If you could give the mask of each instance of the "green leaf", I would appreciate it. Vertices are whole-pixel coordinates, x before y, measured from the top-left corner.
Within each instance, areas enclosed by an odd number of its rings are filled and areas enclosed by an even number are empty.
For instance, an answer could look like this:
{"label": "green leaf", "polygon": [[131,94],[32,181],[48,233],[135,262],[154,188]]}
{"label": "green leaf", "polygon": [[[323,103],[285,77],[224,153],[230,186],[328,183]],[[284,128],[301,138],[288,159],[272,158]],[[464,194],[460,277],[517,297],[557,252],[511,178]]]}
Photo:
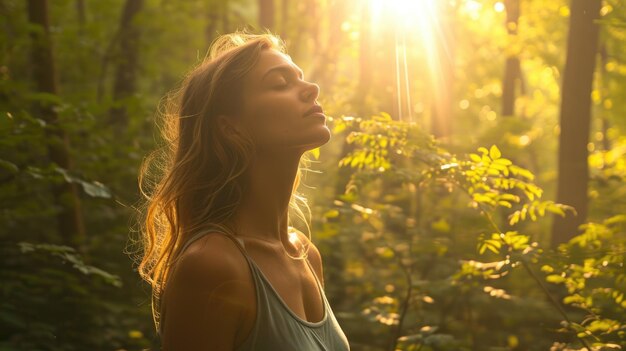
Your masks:
{"label": "green leaf", "polygon": [[495,163],[506,166],[512,165],[512,161],[508,160],[510,159],[502,158],[499,158],[493,162]]}
{"label": "green leaf", "polygon": [[75,183],[81,185],[86,194],[93,197],[111,198],[111,194],[109,190],[105,185],[101,183],[96,181],[92,182],[88,182],[78,178],[70,175],[68,171],[62,168],[56,168],[56,171],[61,174],[68,183]]}
{"label": "green leaf", "polygon": [[499,176],[500,174],[499,170],[494,168],[490,168],[487,170],[487,174],[495,176]]}
{"label": "green leaf", "polygon": [[496,254],[498,254],[502,244],[501,243],[499,240],[489,239],[490,240],[486,240],[487,248],[491,251]]}
{"label": "green leaf", "polygon": [[386,148],[388,144],[388,139],[386,137],[382,137],[384,138],[381,138],[379,143],[382,148]]}
{"label": "green leaf", "polygon": [[336,209],[331,209],[323,214],[324,217],[329,218],[335,218],[339,216],[339,211]]}
{"label": "green leaf", "polygon": [[530,206],[529,209],[529,214],[532,221],[536,221],[537,219],[537,217],[535,213],[535,208],[534,206]]}
{"label": "green leaf", "polygon": [[514,165],[510,165],[509,168],[512,173],[516,175],[518,175],[532,181],[533,180],[535,176],[530,171],[518,166]]}
{"label": "green leaf", "polygon": [[84,262],[81,256],[77,253],[75,249],[67,246],[48,244],[35,244],[27,242],[19,242],[18,245],[22,253],[27,254],[31,254],[35,252],[40,252],[48,254],[72,265],[73,268],[85,275],[92,275],[100,277],[106,282],[116,287],[122,287],[122,281],[119,276],[112,274],[94,266],[88,265]]}
{"label": "green leaf", "polygon": [[519,202],[520,200],[519,196],[513,194],[505,193],[501,195],[501,199],[504,200],[516,202]]}
{"label": "green leaf", "polygon": [[501,153],[497,146],[495,145],[496,144],[492,145],[490,149],[489,154],[492,160],[495,160],[500,158],[501,157]]}
{"label": "green leaf", "polygon": [[499,202],[498,200],[498,205],[509,208],[513,207],[512,206],[509,202],[504,200],[500,200]]}
{"label": "green leaf", "polygon": [[549,265],[544,265],[540,268],[542,269],[540,270],[546,273],[550,273],[554,272],[554,268]]}
{"label": "green leaf", "polygon": [[566,304],[579,303],[583,303],[585,299],[581,296],[577,294],[574,295],[563,297],[563,303]]}
{"label": "green leaf", "polygon": [[333,129],[333,134],[338,134],[342,132],[346,129],[346,124],[344,123],[336,123]]}
{"label": "green leaf", "polygon": [[449,223],[443,218],[441,218],[441,219],[437,221],[432,223],[431,226],[432,229],[443,233],[449,233],[451,228]]}
{"label": "green leaf", "polygon": [[607,225],[618,224],[616,223],[626,222],[626,215],[620,214],[622,215],[616,215],[605,220],[604,223]]}
{"label": "green leaf", "polygon": [[473,197],[473,200],[479,203],[484,203],[492,205],[495,205],[495,201],[492,198],[485,194],[478,193],[474,193],[472,197]]}
{"label": "green leaf", "polygon": [[515,211],[514,213],[509,216],[509,224],[512,225],[513,225],[519,222],[520,218],[520,211]]}
{"label": "green leaf", "polygon": [[559,207],[553,204],[550,205],[545,209],[555,214],[557,214],[563,217],[565,217],[565,212]]}
{"label": "green leaf", "polygon": [[549,275],[546,277],[546,281],[557,284],[564,282],[566,279],[560,275],[556,274],[551,274],[553,275]]}
{"label": "green leaf", "polygon": [[0,168],[2,168],[9,171],[12,175],[13,174],[17,173],[19,169],[16,165],[11,162],[4,160],[0,159]]}
{"label": "green leaf", "polygon": [[390,114],[386,112],[381,112],[380,115],[381,118],[382,116],[382,120],[387,121],[392,121],[392,118]]}
{"label": "green leaf", "polygon": [[487,247],[486,242],[485,244],[484,242],[479,245],[479,254],[481,254],[482,255],[485,251]]}

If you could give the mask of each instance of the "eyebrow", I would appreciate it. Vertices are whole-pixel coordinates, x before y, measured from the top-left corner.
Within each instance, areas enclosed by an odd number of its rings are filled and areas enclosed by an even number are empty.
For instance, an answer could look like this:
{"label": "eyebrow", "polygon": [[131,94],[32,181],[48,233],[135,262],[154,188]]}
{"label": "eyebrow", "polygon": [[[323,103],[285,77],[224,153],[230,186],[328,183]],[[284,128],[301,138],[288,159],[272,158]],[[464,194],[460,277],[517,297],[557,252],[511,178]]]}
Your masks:
{"label": "eyebrow", "polygon": [[303,80],[303,71],[299,68],[286,64],[282,64],[284,65],[279,65],[271,68],[266,72],[264,74],[260,80],[264,80],[267,76],[273,72],[277,71],[281,71],[286,73],[290,73],[296,70],[301,80],[302,78]]}

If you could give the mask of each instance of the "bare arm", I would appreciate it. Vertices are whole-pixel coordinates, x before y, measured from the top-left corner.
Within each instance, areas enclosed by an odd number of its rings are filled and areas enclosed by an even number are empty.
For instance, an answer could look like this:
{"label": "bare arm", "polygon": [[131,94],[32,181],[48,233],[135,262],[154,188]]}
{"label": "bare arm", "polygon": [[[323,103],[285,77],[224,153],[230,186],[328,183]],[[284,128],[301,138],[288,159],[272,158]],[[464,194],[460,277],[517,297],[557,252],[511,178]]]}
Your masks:
{"label": "bare arm", "polygon": [[235,347],[235,339],[247,309],[243,302],[250,290],[245,271],[235,255],[241,255],[232,242],[224,242],[230,240],[217,235],[213,235],[192,244],[177,263],[172,273],[164,299],[163,351],[232,351]]}

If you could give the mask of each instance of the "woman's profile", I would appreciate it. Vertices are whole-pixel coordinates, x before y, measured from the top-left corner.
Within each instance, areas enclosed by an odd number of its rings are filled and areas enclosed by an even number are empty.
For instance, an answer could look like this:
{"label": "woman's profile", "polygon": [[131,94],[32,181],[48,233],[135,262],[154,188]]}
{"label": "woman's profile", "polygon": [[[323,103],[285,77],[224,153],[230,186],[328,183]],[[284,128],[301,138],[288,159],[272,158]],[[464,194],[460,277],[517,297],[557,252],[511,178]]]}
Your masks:
{"label": "woman's profile", "polygon": [[[145,214],[142,220],[143,254],[139,269],[141,274],[153,287],[153,313],[164,350],[259,350],[278,351],[349,350],[348,342],[336,319],[324,293],[322,261],[319,252],[309,237],[291,226],[290,209],[307,222],[298,205],[307,203],[296,193],[307,151],[328,143],[330,133],[321,107],[317,102],[320,87],[304,79],[303,73],[287,54],[281,41],[271,34],[256,35],[238,32],[219,37],[213,44],[206,59],[189,73],[169,102],[162,129],[165,142],[144,164],[139,178],[146,199]],[[159,173],[153,178],[154,165]]]}

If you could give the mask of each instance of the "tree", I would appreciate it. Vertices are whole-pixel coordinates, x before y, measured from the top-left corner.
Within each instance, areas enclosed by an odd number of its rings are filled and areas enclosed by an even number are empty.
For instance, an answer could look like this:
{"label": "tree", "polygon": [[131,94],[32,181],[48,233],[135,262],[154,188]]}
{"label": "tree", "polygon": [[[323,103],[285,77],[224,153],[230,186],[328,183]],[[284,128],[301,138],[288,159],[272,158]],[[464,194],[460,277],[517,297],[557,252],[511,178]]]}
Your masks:
{"label": "tree", "polygon": [[114,126],[122,130],[128,123],[128,114],[125,106],[122,104],[123,100],[127,99],[135,93],[136,87],[136,74],[138,66],[138,59],[140,28],[132,23],[143,6],[143,0],[127,0],[124,7],[117,38],[119,38],[119,48],[117,58],[117,64],[113,89],[113,99],[115,106],[110,110],[111,120]]}
{"label": "tree", "polygon": [[[27,5],[29,22],[38,28],[31,31],[32,45],[31,55],[34,81],[35,79],[37,92],[56,96],[58,89],[58,80],[56,72],[51,40],[49,32],[48,5],[47,0],[29,0]],[[74,183],[65,181],[52,186],[55,204],[59,209],[57,216],[57,229],[65,244],[78,247],[84,239],[84,228],[82,220],[78,190]],[[59,167],[68,171],[71,167],[68,137],[59,122],[58,115],[52,103],[41,100],[36,103],[35,110],[48,125],[46,129],[48,141],[47,150],[49,159]]]}
{"label": "tree", "polygon": [[557,202],[575,207],[578,216],[555,217],[552,228],[552,235],[551,242],[553,247],[570,239],[580,233],[578,226],[585,222],[587,216],[588,200],[587,191],[589,178],[587,145],[589,140],[591,113],[591,95],[593,76],[596,61],[599,27],[594,21],[598,19],[601,4],[601,0],[572,0],[567,53],[562,85],[562,97],[561,101],[558,164]]}
{"label": "tree", "polygon": [[206,43],[212,43],[218,34],[217,30],[220,20],[223,16],[222,11],[223,13],[223,6],[219,5],[215,2],[209,2],[207,5],[207,18],[206,16],[207,23],[205,29]]}
{"label": "tree", "polygon": [[[601,77],[600,81],[603,86],[603,88],[600,95],[604,98],[607,93],[608,88],[607,79],[607,70],[606,68],[608,60],[608,54],[606,44],[604,41],[600,46],[600,50],[599,53],[600,57]],[[601,117],[602,146],[603,150],[607,151],[611,149],[611,142],[609,138],[608,131],[610,127],[610,122],[606,113],[604,113]]]}
{"label": "tree", "polygon": [[337,64],[346,44],[347,40],[345,33],[342,29],[342,25],[348,18],[348,1],[336,1],[327,4],[325,14],[327,17],[325,32],[327,33],[325,42],[322,48],[317,52],[318,58],[314,63],[309,75],[310,80],[316,82],[322,86],[330,86],[336,82]]}
{"label": "tree", "polygon": [[283,40],[287,40],[288,36],[289,28],[289,22],[290,24],[289,17],[289,0],[282,0],[281,5],[281,14],[280,35]]}
{"label": "tree", "polygon": [[262,29],[266,29],[273,30],[274,28],[274,14],[275,10],[274,1],[272,0],[259,0],[258,4],[259,8],[259,24]]}
{"label": "tree", "polygon": [[[516,86],[519,81],[521,84],[521,70],[519,56],[515,53],[507,55],[502,91],[502,116],[514,116],[515,110]],[[506,3],[506,26],[509,38],[513,38],[517,36],[520,13],[520,0],[508,0]],[[523,84],[521,88],[523,91]]]}

